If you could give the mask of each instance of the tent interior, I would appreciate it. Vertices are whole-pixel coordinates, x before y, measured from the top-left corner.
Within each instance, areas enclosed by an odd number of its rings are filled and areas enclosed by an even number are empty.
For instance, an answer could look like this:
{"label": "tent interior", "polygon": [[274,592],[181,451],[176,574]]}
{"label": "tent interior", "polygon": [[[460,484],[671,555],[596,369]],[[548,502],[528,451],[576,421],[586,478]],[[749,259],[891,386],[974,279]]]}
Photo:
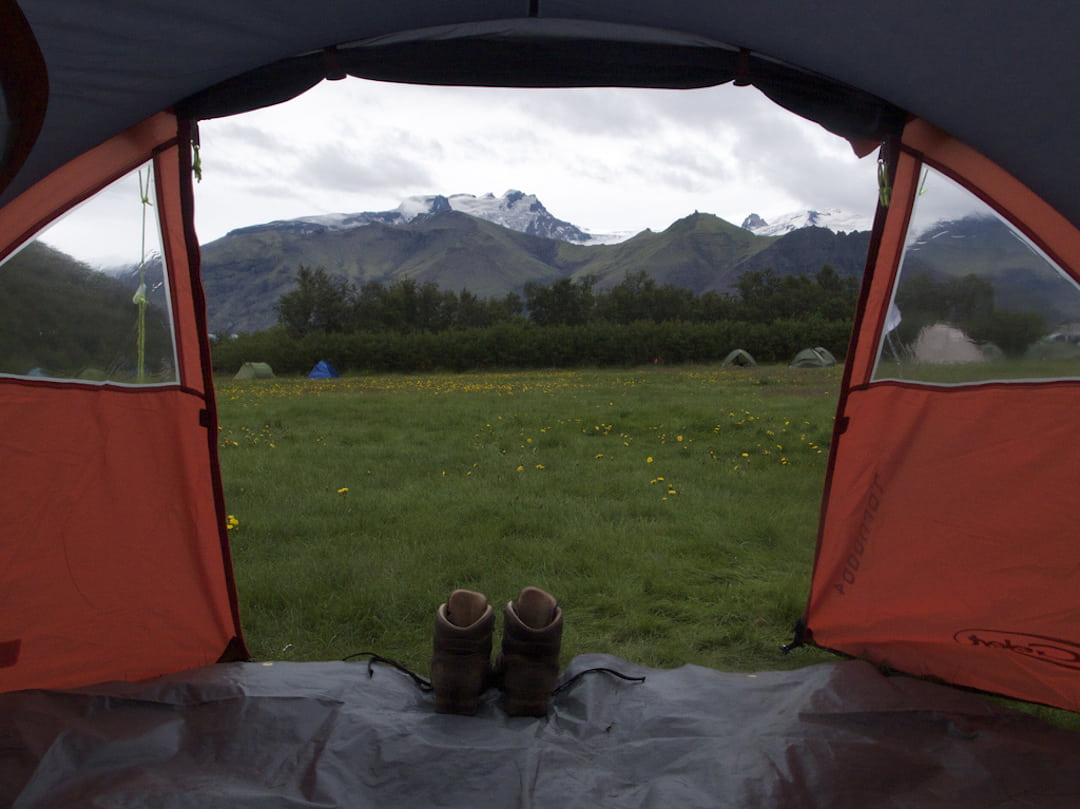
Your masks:
{"label": "tent interior", "polygon": [[[786,0],[755,8],[731,2],[520,2],[341,4],[106,2],[3,0],[0,85],[0,274],[38,258],[27,245],[51,222],[138,167],[146,167],[166,271],[157,318],[142,322],[139,359],[129,367],[47,373],[30,353],[0,368],[0,417],[5,425],[0,506],[8,527],[0,541],[0,806],[867,806],[1075,806],[1080,794],[1080,747],[1075,734],[988,699],[983,692],[1080,711],[1080,573],[1069,503],[1078,482],[1080,439],[1071,425],[1080,372],[1036,357],[1012,356],[1009,363],[969,361],[923,364],[903,348],[919,336],[916,302],[946,293],[918,281],[944,239],[1009,311],[1040,315],[1064,323],[1080,299],[1080,204],[1074,52],[1080,13],[1063,0],[1019,9],[1016,4],[869,3],[825,9]],[[841,137],[879,166],[878,205],[830,451],[813,574],[795,642],[834,650],[847,658],[792,671],[734,675],[693,666],[660,671],[599,654],[570,660],[545,718],[508,718],[488,692],[476,717],[435,714],[431,696],[395,667],[377,663],[251,661],[243,638],[217,454],[217,415],[193,211],[197,123],[289,100],[319,82],[351,75],[380,81],[514,87],[747,85]],[[954,226],[966,216],[985,224],[985,239],[969,239]]]}

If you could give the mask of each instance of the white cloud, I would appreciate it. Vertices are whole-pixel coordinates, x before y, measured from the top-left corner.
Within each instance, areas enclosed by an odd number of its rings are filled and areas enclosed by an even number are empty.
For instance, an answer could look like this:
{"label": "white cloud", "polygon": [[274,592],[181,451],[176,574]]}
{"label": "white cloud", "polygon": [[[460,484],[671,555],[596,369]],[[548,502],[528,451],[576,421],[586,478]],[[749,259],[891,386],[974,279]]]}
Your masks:
{"label": "white cloud", "polygon": [[321,213],[388,210],[412,194],[496,193],[514,188],[537,195],[554,215],[592,231],[661,229],[696,210],[713,213],[737,224],[752,211],[768,218],[804,208],[838,208],[871,214],[876,196],[873,157],[858,162],[844,141],[774,105],[754,89],[728,86],[698,90],[446,88],[348,80],[323,83],[294,101],[229,119],[201,123],[204,181],[196,187],[196,229],[204,243],[240,226]]}

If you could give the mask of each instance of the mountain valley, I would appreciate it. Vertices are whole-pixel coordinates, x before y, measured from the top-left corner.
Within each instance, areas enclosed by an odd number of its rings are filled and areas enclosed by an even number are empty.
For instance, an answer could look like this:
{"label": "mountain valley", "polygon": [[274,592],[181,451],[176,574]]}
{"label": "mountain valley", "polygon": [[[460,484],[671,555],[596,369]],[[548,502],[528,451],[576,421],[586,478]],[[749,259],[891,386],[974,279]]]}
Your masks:
{"label": "mountain valley", "polygon": [[813,212],[787,218],[796,224],[757,225],[777,232],[764,236],[709,214],[695,212],[661,231],[597,236],[552,216],[534,196],[511,190],[500,197],[467,195],[412,197],[390,212],[335,214],[272,222],[238,229],[202,247],[202,267],[212,333],[235,333],[262,330],[276,323],[275,306],[280,296],[292,288],[299,266],[317,267],[357,285],[410,279],[456,292],[466,290],[481,298],[499,298],[522,291],[526,283],[549,284],[561,278],[592,279],[597,290],[609,289],[630,274],[645,272],[657,282],[702,292],[732,293],[743,272],[771,268],[779,274],[814,274],[825,264],[832,264],[841,276],[856,276],[862,272],[869,236],[865,231],[837,232],[822,226],[804,226]]}

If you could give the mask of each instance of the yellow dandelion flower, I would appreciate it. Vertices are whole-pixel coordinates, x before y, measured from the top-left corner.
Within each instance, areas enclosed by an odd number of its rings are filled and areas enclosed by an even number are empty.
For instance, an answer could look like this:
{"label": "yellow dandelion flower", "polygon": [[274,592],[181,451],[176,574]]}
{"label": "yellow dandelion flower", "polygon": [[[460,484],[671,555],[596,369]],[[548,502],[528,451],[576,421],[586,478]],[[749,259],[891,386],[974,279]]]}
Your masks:
{"label": "yellow dandelion flower", "polygon": [[545,469],[545,466],[542,464],[536,464],[536,469],[541,471]]}
{"label": "yellow dandelion flower", "polygon": [[604,453],[599,453],[594,456],[594,459],[601,459],[605,457]]}
{"label": "yellow dandelion flower", "polygon": [[646,463],[652,463],[654,462],[654,458],[652,456],[648,456],[646,459]]}
{"label": "yellow dandelion flower", "polygon": [[344,494],[348,492],[349,491],[348,487],[342,487],[337,490],[338,495],[339,494]]}
{"label": "yellow dandelion flower", "polygon": [[525,471],[524,470],[524,466],[522,465],[520,465],[516,467],[516,471],[519,472]]}

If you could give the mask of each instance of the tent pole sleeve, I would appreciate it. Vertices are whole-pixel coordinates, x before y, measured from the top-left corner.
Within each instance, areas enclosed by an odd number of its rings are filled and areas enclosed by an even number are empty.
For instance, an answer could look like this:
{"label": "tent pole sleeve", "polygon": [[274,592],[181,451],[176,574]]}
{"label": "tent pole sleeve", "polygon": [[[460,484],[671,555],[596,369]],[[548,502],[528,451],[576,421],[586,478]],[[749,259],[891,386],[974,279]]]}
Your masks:
{"label": "tent pole sleeve", "polygon": [[201,279],[201,253],[194,225],[194,200],[192,150],[195,122],[181,117],[177,122],[179,145],[180,193],[184,236],[187,248],[188,267],[197,328],[205,407],[201,422],[206,432],[208,454],[213,484],[218,533],[234,629],[234,635],[218,662],[246,659],[250,656],[243,639],[236,583],[227,531],[227,517],[218,450],[218,414],[214,387],[212,359],[209,338],[205,294]]}
{"label": "tent pole sleeve", "polygon": [[[820,507],[818,533],[813,566],[816,570],[823,541],[838,448],[847,426],[847,399],[852,387],[865,385],[872,371],[878,331],[874,325],[880,303],[876,305],[872,302],[881,297],[882,283],[889,291],[896,270],[909,218],[919,171],[919,165],[906,165],[902,174],[900,137],[891,137],[882,143],[879,158],[883,166],[882,181],[888,184],[889,194],[879,193],[867,256],[840,389]],[[813,642],[813,628],[809,626],[810,606],[814,592],[812,587],[803,616],[798,622],[790,648]]]}

